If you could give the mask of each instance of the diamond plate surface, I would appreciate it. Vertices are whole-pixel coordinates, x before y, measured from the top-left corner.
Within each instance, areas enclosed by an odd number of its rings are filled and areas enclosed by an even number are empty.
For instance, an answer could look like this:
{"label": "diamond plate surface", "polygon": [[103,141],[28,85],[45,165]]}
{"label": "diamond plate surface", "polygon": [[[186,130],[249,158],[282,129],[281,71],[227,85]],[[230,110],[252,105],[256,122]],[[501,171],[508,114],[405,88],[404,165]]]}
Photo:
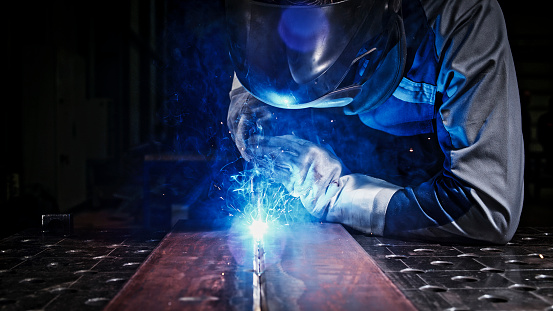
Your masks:
{"label": "diamond plate surface", "polygon": [[350,232],[355,239],[376,262],[383,271],[419,310],[553,310],[553,236],[551,228],[520,228],[510,243],[504,246],[484,246],[450,245],[403,241],[363,235],[357,232]]}

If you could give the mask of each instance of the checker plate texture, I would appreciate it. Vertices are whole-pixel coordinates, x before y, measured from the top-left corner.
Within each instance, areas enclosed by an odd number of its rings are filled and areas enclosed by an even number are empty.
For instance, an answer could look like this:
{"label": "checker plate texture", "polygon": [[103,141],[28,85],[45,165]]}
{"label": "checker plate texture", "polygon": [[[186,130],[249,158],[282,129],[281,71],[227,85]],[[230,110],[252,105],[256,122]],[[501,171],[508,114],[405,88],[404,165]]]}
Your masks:
{"label": "checker plate texture", "polygon": [[401,241],[378,237],[372,237],[350,231],[354,237],[392,281],[419,310],[553,310],[553,228],[520,228],[511,242],[504,246],[474,246],[446,245]]}

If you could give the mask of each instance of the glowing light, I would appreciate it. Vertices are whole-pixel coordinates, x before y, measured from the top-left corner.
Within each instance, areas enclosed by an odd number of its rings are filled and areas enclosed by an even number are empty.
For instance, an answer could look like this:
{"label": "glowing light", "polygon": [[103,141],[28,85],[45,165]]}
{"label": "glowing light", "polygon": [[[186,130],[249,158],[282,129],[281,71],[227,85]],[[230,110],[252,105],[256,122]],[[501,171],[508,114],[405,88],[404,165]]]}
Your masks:
{"label": "glowing light", "polygon": [[231,166],[221,168],[221,179],[216,186],[210,188],[214,192],[209,195],[224,202],[220,207],[233,218],[232,222],[237,224],[236,228],[240,228],[246,234],[259,242],[271,231],[276,230],[282,225],[286,225],[291,222],[302,222],[311,220],[311,216],[303,207],[299,198],[291,196],[283,185],[275,181],[275,162],[270,156],[257,158],[251,162],[245,163],[245,169],[229,175]]}
{"label": "glowing light", "polygon": [[279,94],[275,92],[268,92],[265,97],[269,102],[277,107],[286,108],[290,108],[295,104],[296,104],[295,98],[292,96],[283,94]]}
{"label": "glowing light", "polygon": [[261,239],[265,233],[267,231],[268,227],[267,223],[263,222],[259,220],[254,220],[250,226],[250,231],[255,239]]}

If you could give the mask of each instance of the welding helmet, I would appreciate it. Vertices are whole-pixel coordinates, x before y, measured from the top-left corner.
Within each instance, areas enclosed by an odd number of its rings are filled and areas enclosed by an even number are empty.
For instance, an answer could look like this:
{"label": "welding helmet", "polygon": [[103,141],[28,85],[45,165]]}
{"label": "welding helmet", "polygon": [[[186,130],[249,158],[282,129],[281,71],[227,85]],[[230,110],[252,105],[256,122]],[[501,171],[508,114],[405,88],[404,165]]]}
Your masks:
{"label": "welding helmet", "polygon": [[349,114],[360,113],[376,106],[387,98],[399,84],[405,63],[405,38],[400,8],[402,0],[359,0],[325,1],[261,0],[226,0],[227,26],[229,34],[230,54],[238,80],[254,96],[266,103],[279,108],[336,107],[348,106]]}

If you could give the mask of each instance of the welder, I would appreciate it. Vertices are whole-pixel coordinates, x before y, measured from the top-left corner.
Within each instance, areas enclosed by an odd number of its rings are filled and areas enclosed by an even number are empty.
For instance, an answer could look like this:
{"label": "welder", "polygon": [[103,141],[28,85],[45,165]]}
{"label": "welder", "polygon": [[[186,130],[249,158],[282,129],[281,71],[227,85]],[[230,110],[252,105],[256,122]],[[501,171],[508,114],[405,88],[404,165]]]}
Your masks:
{"label": "welder", "polygon": [[[496,0],[318,0],[304,1],[282,0],[226,0],[230,53],[235,73],[227,122],[231,135],[245,161],[272,159],[275,164],[274,180],[283,184],[291,195],[298,197],[309,213],[323,221],[338,222],[368,234],[451,243],[507,243],[516,231],[522,210],[524,159],[520,104],[515,71],[502,12]],[[287,123],[283,114],[298,122],[310,118],[324,121],[312,123],[320,135],[301,134],[302,127],[284,126],[288,131],[268,131]],[[347,131],[343,132],[334,129],[341,121]]]}

